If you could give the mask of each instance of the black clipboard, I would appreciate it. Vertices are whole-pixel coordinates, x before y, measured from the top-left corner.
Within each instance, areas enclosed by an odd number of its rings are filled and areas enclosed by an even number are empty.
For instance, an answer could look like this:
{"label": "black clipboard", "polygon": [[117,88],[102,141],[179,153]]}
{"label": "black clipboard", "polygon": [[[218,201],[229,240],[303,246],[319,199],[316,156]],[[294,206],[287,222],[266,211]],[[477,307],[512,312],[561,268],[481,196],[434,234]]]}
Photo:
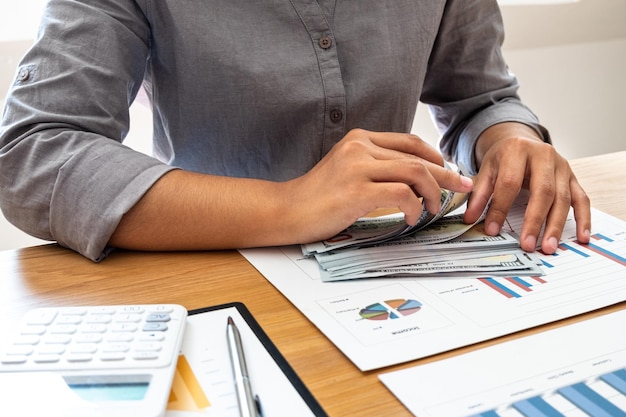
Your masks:
{"label": "black clipboard", "polygon": [[[314,416],[319,417],[329,417],[278,349],[264,331],[244,304],[240,302],[232,302],[187,311],[190,316],[226,309],[235,308],[241,317],[282,372],[311,411]],[[267,405],[262,406],[267,408]]]}

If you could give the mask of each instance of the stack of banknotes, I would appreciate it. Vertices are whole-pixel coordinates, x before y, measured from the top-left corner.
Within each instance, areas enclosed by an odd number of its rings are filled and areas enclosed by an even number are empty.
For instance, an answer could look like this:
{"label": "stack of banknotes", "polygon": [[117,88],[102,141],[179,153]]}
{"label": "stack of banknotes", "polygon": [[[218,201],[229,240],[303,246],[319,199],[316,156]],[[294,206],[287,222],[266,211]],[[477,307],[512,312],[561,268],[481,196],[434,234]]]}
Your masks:
{"label": "stack of banknotes", "polygon": [[323,241],[302,245],[303,255],[316,258],[319,263],[322,281],[334,281],[364,278],[422,276],[480,277],[515,276],[537,276],[544,275],[539,258],[535,254],[522,251],[517,236],[503,230],[498,236],[489,236],[485,234],[483,226],[484,213],[475,224],[465,224],[462,220],[462,214],[455,214],[466,201],[468,195],[442,190],[442,209],[436,214],[429,213],[424,206],[420,220],[413,227],[405,224],[403,212],[381,216],[362,218],[333,238]]}

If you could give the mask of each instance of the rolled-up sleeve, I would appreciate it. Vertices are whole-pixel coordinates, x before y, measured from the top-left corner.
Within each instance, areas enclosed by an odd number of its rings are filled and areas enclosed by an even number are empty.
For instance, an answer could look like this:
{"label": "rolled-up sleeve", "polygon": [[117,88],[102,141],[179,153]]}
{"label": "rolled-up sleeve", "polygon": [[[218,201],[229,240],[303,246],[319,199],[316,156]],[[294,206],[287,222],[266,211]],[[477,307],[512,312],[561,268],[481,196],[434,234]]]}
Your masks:
{"label": "rolled-up sleeve", "polygon": [[97,8],[85,3],[61,0],[53,0],[45,11],[39,39],[23,59],[7,98],[0,133],[0,180],[2,211],[6,218],[26,232],[43,239],[57,241],[98,262],[107,254],[107,242],[123,216],[159,178],[172,168],[155,159],[132,150],[121,143],[129,128],[129,106],[142,83],[149,46],[148,25],[133,1],[102,2]]}
{"label": "rolled-up sleeve", "polygon": [[463,167],[472,175],[478,171],[474,155],[475,144],[480,134],[490,126],[504,122],[519,122],[534,128],[546,142],[550,142],[548,131],[542,126],[534,113],[522,103],[518,95],[519,84],[517,78],[509,71],[501,52],[501,47],[504,37],[504,27],[496,1],[472,0],[453,0],[448,2],[440,27],[440,31],[429,62],[429,68],[420,100],[429,105],[441,135],[440,147],[445,157]]}

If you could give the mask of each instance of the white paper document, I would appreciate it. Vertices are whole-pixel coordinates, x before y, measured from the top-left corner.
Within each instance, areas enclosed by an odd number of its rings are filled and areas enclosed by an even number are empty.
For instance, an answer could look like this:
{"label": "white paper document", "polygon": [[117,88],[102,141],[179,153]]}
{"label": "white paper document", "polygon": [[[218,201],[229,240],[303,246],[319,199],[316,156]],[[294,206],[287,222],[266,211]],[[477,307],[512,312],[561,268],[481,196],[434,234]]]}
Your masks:
{"label": "white paper document", "polygon": [[513,417],[598,416],[615,417],[626,416],[626,309],[592,319],[514,340],[436,362],[380,375],[381,380],[414,415],[422,417]]}
{"label": "white paper document", "polygon": [[261,336],[252,326],[259,326],[256,322],[252,323],[250,314],[243,306],[225,305],[224,306],[208,307],[207,311],[189,315],[176,371],[173,382],[165,417],[240,417],[226,334],[227,317],[232,317],[240,331],[253,391],[258,396],[264,416],[288,417],[286,416],[327,416],[308,391],[295,374],[286,374],[285,366],[283,357],[278,358],[276,349],[266,335]]}
{"label": "white paper document", "polygon": [[[466,278],[442,277],[380,278],[330,282],[322,282],[317,261],[304,257],[299,246],[240,250],[242,254],[349,358],[361,371],[375,369],[420,358],[589,311],[626,300],[626,223],[597,210],[592,210],[592,241],[589,245],[577,244],[573,216],[569,215],[559,248],[555,255],[538,254],[545,276],[522,276]],[[519,200],[512,209],[505,227],[508,232],[516,233],[520,231],[525,207],[525,200]]]}

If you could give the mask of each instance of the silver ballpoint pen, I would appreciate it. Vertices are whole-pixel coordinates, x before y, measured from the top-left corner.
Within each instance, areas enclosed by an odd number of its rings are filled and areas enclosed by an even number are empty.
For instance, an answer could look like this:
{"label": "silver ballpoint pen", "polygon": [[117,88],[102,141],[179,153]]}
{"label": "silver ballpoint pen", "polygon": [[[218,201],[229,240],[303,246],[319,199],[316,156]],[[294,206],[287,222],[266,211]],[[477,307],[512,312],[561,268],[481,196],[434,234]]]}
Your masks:
{"label": "silver ballpoint pen", "polygon": [[259,400],[253,395],[250,382],[242,344],[240,334],[232,318],[229,315],[227,323],[227,337],[231,361],[235,382],[237,396],[241,417],[261,417]]}

